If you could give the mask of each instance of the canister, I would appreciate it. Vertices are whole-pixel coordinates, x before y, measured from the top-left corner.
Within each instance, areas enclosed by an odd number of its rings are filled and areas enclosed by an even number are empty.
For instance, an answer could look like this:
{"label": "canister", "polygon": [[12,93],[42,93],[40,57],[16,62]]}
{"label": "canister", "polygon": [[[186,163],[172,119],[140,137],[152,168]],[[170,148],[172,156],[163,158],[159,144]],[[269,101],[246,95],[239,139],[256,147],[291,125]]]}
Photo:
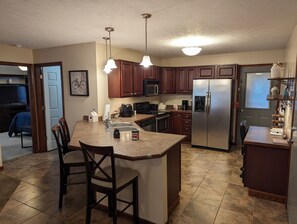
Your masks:
{"label": "canister", "polygon": [[132,140],[135,141],[139,140],[139,130],[132,130]]}

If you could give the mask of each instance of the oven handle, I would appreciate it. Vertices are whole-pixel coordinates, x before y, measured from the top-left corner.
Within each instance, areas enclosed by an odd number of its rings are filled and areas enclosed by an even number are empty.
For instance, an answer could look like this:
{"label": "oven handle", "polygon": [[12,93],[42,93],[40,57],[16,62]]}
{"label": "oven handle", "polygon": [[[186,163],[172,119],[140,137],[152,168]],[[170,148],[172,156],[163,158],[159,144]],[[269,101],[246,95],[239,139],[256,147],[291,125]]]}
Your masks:
{"label": "oven handle", "polygon": [[170,115],[164,115],[156,117],[157,122],[159,120],[160,120],[170,117]]}

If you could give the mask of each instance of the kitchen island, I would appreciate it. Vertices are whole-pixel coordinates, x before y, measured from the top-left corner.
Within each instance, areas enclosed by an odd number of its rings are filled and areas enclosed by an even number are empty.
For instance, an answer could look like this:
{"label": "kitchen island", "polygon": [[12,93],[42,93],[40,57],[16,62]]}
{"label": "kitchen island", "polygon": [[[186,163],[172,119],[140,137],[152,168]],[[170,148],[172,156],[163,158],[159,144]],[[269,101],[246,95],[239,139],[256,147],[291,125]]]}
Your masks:
{"label": "kitchen island", "polygon": [[288,190],[289,171],[290,163],[290,144],[280,136],[272,135],[270,133],[270,128],[264,127],[250,126],[244,141],[245,146],[244,163],[244,185],[249,188],[249,195],[279,202],[286,203]]}
{"label": "kitchen island", "polygon": [[[117,164],[123,166],[138,170],[140,172],[139,181],[139,216],[141,220],[145,220],[152,223],[163,224],[168,221],[168,216],[179,202],[179,193],[181,189],[181,141],[186,137],[183,135],[167,134],[163,133],[149,132],[143,130],[133,122],[133,126],[139,129],[139,141],[132,141],[131,131],[124,131],[120,133],[120,139],[113,138],[113,130],[105,126],[103,122],[90,123],[85,121],[80,121],[76,123],[70,143],[70,148],[75,149],[80,149],[79,141],[92,145],[99,146],[113,146]],[[137,121],[148,115],[137,115],[136,117],[128,118],[123,118],[117,119],[117,122],[127,122]],[[119,197],[126,197],[130,198],[132,192],[130,188],[126,191],[121,193]],[[132,209],[125,211],[132,215]]]}

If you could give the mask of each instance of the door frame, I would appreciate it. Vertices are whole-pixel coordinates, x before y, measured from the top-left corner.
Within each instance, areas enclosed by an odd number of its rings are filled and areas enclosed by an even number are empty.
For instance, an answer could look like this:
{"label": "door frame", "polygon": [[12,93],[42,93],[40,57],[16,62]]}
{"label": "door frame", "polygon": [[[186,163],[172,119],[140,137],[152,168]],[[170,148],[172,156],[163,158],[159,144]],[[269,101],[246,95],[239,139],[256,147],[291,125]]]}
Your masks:
{"label": "door frame", "polygon": [[271,66],[272,68],[273,63],[267,63],[263,64],[250,64],[240,65],[239,67],[237,83],[237,93],[236,100],[237,104],[236,107],[237,109],[235,125],[236,129],[235,137],[236,145],[240,145],[241,143],[242,142],[238,141],[239,132],[239,128],[240,120],[239,122],[240,114],[241,106],[240,106],[243,102],[240,101],[240,97],[243,90],[240,88],[240,84],[242,79],[241,74],[241,70],[246,67],[250,67],[265,66]]}
{"label": "door frame", "polygon": [[35,76],[34,74],[35,90],[35,115],[34,119],[36,127],[37,147],[35,151],[36,153],[47,152],[47,148],[46,127],[45,113],[44,92],[44,88],[42,76],[42,68],[45,67],[56,66],[60,66],[61,78],[62,93],[63,115],[64,117],[65,112],[64,103],[64,99],[63,78],[63,71],[62,62],[53,62],[49,63],[44,63],[34,64],[34,70]]}

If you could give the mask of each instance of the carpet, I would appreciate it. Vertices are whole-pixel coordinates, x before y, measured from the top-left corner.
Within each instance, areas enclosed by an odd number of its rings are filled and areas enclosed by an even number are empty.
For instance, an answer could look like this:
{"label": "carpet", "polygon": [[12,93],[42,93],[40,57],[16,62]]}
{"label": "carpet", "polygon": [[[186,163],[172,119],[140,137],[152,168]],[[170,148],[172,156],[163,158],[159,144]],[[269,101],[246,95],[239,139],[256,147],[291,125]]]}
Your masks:
{"label": "carpet", "polygon": [[[2,157],[3,161],[11,160],[12,159],[22,156],[32,153],[32,147],[26,148],[21,148],[21,143],[20,134],[17,136],[9,137],[6,131],[5,133],[0,133],[0,143],[2,150]],[[23,139],[24,141],[24,146],[31,146],[32,144],[32,137],[27,135],[24,135]]]}
{"label": "carpet", "polygon": [[0,192],[0,212],[4,206],[14,192],[18,185],[19,185],[20,182],[21,181],[14,178],[1,174],[0,175],[0,181],[1,185]]}

